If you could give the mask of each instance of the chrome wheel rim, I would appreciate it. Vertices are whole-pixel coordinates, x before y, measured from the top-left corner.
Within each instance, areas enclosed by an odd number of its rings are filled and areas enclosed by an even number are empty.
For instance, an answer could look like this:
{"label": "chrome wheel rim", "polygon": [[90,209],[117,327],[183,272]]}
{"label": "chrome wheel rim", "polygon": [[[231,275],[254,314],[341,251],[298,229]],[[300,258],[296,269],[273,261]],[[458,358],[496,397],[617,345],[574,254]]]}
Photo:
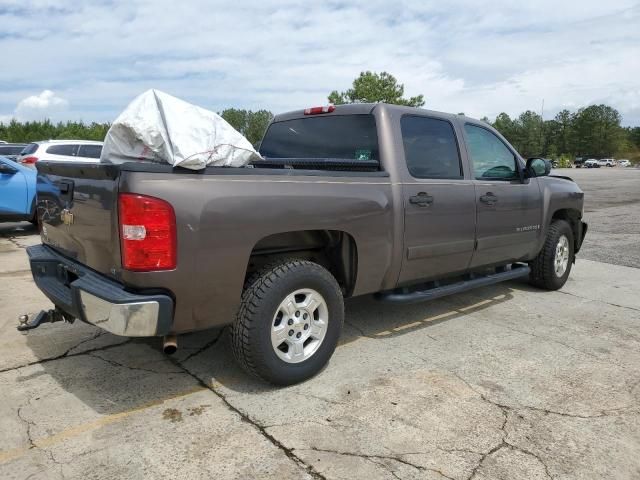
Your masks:
{"label": "chrome wheel rim", "polygon": [[569,243],[568,238],[563,234],[558,240],[554,260],[554,267],[555,273],[557,277],[562,277],[565,273],[567,269],[569,262]]}
{"label": "chrome wheel rim", "polygon": [[312,289],[300,289],[291,293],[280,303],[274,315],[271,326],[271,340],[274,351],[279,358],[287,363],[299,363],[306,360],[315,354],[325,338],[328,324],[328,308],[325,300],[320,293]]}

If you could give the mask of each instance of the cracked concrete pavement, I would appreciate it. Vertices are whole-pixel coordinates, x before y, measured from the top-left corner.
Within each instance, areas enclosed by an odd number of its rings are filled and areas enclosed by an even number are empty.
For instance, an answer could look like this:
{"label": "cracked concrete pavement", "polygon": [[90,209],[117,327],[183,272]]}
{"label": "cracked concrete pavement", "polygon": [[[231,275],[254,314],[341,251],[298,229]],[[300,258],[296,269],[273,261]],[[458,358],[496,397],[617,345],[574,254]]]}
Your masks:
{"label": "cracked concrete pavement", "polygon": [[[579,258],[568,284],[560,292],[541,292],[522,282],[510,282],[419,305],[390,306],[366,297],[349,300],[341,343],[328,367],[312,380],[293,387],[276,389],[245,375],[231,359],[227,331],[212,331],[182,336],[176,356],[164,357],[156,340],[119,338],[87,325],[46,325],[24,336],[15,330],[17,315],[49,306],[46,300],[33,285],[23,248],[39,241],[33,230],[23,224],[0,226],[0,332],[0,477],[9,479],[162,478],[457,479],[640,479],[640,269],[633,267],[640,250],[638,218],[629,219],[624,236],[630,249],[601,256],[596,246],[610,237],[619,246],[620,233],[595,222],[626,205],[612,205],[609,190],[597,187],[588,205],[592,231],[599,233],[593,245],[585,244],[587,258],[615,261],[618,265]],[[640,171],[635,192],[626,183],[619,195],[635,195],[640,189]],[[609,182],[618,173],[606,172],[600,181]],[[584,183],[599,185],[594,175]],[[598,192],[608,196],[598,203]]]}

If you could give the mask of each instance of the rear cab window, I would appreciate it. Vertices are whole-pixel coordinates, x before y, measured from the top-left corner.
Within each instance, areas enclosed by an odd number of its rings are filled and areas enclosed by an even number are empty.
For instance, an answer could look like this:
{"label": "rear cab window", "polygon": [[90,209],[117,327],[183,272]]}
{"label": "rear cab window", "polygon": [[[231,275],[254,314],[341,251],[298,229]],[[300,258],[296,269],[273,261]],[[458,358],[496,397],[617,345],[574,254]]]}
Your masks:
{"label": "rear cab window", "polygon": [[379,160],[378,141],[375,118],[370,114],[335,115],[299,118],[272,123],[268,129],[260,146],[260,154],[267,158],[341,159],[356,161]]}
{"label": "rear cab window", "polygon": [[407,169],[414,178],[433,179],[463,179],[463,173],[459,149],[454,129],[450,122],[440,119],[414,115],[403,115],[400,122]]}

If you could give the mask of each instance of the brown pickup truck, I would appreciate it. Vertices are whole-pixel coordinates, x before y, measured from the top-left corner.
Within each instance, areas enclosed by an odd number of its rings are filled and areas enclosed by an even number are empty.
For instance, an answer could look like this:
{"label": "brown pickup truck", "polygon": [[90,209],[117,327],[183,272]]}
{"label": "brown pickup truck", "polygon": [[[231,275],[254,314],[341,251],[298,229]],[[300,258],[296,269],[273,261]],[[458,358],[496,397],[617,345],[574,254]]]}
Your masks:
{"label": "brown pickup truck", "polygon": [[263,160],[243,168],[210,167],[198,172],[154,163],[97,164],[38,162],[38,209],[43,244],[28,248],[34,280],[56,307],[33,318],[22,318],[22,331],[48,321],[79,319],[123,336],[163,336],[170,341],[181,333],[231,325],[233,353],[248,371],[278,385],[299,382],[315,374],[328,362],[337,344],[344,318],[343,298],[371,294],[387,302],[416,302],[523,276],[539,287],[552,290],[563,287],[587,230],[582,220],[583,192],[568,177],[550,176],[550,163],[540,158],[525,162],[507,141],[486,123],[463,116],[384,104],[358,104],[296,111],[276,116],[259,146]]}

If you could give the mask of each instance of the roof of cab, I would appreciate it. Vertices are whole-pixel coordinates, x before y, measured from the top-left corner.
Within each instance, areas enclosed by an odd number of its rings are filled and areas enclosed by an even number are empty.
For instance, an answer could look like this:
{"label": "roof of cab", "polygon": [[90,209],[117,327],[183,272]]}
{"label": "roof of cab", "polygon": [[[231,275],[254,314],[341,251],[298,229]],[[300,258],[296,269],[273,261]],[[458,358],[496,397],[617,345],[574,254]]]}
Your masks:
{"label": "roof of cab", "polygon": [[[352,115],[365,114],[371,114],[376,109],[398,112],[401,114],[409,114],[430,115],[436,117],[451,119],[463,119],[478,123],[482,121],[460,114],[455,114],[414,107],[405,106],[383,103],[354,103],[352,104],[336,105],[334,112],[318,114],[317,116]],[[273,121],[278,122],[287,120],[310,117],[304,114],[304,109],[281,113],[275,116]]]}

